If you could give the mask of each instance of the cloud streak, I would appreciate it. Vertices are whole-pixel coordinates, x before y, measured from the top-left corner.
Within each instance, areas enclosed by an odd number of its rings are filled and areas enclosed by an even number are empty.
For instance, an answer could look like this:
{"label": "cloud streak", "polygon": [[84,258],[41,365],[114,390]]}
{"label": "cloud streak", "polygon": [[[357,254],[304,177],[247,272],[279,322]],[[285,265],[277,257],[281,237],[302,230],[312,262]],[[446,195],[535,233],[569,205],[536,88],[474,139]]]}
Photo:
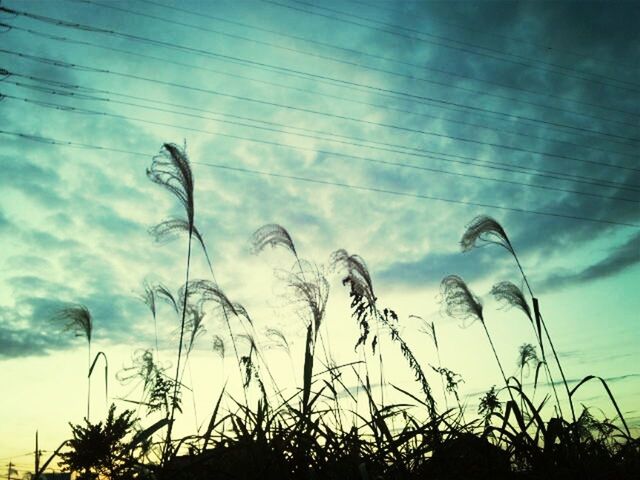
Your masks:
{"label": "cloud streak", "polygon": [[540,290],[544,292],[604,279],[608,278],[624,271],[640,263],[640,232],[630,238],[625,244],[609,251],[609,254],[603,259],[578,272],[558,273],[553,273],[546,278],[540,285]]}

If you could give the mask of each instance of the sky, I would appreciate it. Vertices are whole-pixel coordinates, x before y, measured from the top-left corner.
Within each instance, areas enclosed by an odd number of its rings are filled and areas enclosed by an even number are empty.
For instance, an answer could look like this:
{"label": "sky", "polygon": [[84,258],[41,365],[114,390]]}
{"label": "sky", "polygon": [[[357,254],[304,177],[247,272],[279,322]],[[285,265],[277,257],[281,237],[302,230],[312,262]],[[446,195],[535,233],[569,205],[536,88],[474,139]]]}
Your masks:
{"label": "sky", "polygon": [[[186,237],[156,243],[148,229],[168,217],[184,215],[176,198],[147,179],[146,170],[165,142],[186,146],[195,179],[195,222],[204,239],[220,289],[250,312],[258,340],[279,385],[300,385],[305,324],[285,282],[294,259],[281,248],[252,255],[250,237],[263,224],[279,224],[288,230],[300,256],[325,272],[331,290],[325,322],[327,341],[337,361],[353,361],[358,332],[340,272],[330,270],[330,254],[341,248],[366,260],[380,304],[398,311],[400,331],[425,366],[438,363],[431,341],[422,331],[424,321],[436,323],[442,364],[462,375],[461,396],[473,412],[480,395],[501,378],[480,324],[464,324],[443,314],[439,282],[448,274],[459,274],[484,303],[486,322],[508,374],[515,374],[518,346],[536,342],[527,320],[515,310],[505,311],[489,294],[492,285],[505,279],[521,285],[520,274],[509,253],[495,244],[462,254],[459,242],[467,224],[478,215],[490,215],[505,227],[537,298],[571,384],[589,374],[606,378],[630,424],[640,424],[640,313],[640,216],[639,120],[640,116],[638,2],[535,2],[327,1],[318,6],[297,0],[215,1],[6,1],[1,2],[0,91],[0,385],[0,464],[13,460],[24,472],[29,468],[36,429],[43,449],[51,451],[71,434],[68,422],[80,423],[86,412],[87,344],[52,319],[61,307],[86,304],[94,320],[92,354],[103,351],[109,359],[109,392],[106,400],[102,373],[92,378],[92,420],[104,417],[109,402],[126,409],[139,396],[139,386],[115,378],[144,349],[155,349],[154,318],[140,298],[145,283],[161,282],[175,293],[185,280]],[[186,370],[193,393],[176,431],[190,433],[205,420],[226,379],[239,392],[234,355],[219,356],[212,348],[213,335],[226,335],[218,314],[209,311]],[[157,311],[158,359],[167,367],[175,365],[179,322],[165,304]],[[392,343],[383,343],[394,380],[413,391],[418,388]],[[577,400],[613,415],[601,388],[587,386]],[[194,247],[191,278],[212,279],[202,251]],[[292,361],[263,332],[278,327],[289,341]]]}

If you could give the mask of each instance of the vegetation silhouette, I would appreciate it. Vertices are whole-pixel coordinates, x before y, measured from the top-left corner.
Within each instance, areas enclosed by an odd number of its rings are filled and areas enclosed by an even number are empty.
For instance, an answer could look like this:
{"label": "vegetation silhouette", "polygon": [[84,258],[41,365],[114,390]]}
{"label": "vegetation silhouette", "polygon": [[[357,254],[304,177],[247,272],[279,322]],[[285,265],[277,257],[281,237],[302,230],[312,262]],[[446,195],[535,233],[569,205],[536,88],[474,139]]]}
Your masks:
{"label": "vegetation silhouette", "polygon": [[[73,437],[60,447],[61,467],[77,472],[80,478],[180,480],[221,479],[354,479],[617,479],[636,478],[640,470],[640,439],[634,438],[605,379],[590,375],[570,389],[539,305],[504,227],[488,216],[477,217],[469,224],[460,242],[463,252],[487,243],[503,247],[514,257],[530,298],[512,282],[496,283],[490,293],[506,307],[514,307],[526,316],[533,328],[537,347],[528,342],[518,347],[517,376],[507,376],[488,329],[482,302],[459,276],[449,275],[442,280],[442,303],[447,314],[462,321],[480,321],[502,376],[503,385],[493,385],[479,400],[477,415],[467,411],[458,394],[463,378],[439,362],[439,342],[433,322],[424,322],[424,330],[434,343],[438,364],[425,369],[400,331],[401,320],[395,311],[380,304],[366,263],[361,257],[339,249],[330,256],[328,272],[338,273],[349,294],[351,315],[358,328],[354,362],[337,365],[327,337],[326,320],[329,283],[322,268],[301,258],[290,233],[280,225],[271,224],[258,229],[252,237],[252,251],[258,254],[268,247],[282,248],[293,256],[293,268],[282,277],[306,332],[301,386],[292,393],[278,388],[247,308],[229,299],[217,282],[204,239],[195,226],[194,179],[185,147],[166,143],[147,171],[149,178],[176,196],[184,210],[185,218],[169,218],[150,230],[157,239],[185,232],[188,241],[184,285],[174,294],[167,286],[145,284],[142,299],[150,308],[156,333],[155,348],[135,351],[131,364],[116,375],[122,383],[141,382],[141,399],[125,399],[139,408],[117,414],[112,405],[104,422],[90,423],[89,410],[83,425],[71,425]],[[183,378],[196,339],[202,334],[205,312],[222,319],[227,330],[214,332],[211,347],[223,360],[231,342],[242,386],[243,402],[231,396],[224,384],[215,402],[205,431],[173,439],[173,426],[183,409],[182,394],[188,387]],[[158,361],[157,318],[159,300],[167,304],[180,323],[174,375]],[[576,415],[573,395],[584,385],[595,380],[600,381],[618,416],[596,419],[588,406]],[[546,409],[550,396],[534,400],[541,370],[554,387],[553,372],[545,357],[550,348],[572,413],[569,419],[563,418],[560,395],[554,390],[555,407],[550,415]],[[391,384],[383,374],[382,343],[397,349],[415,380],[418,388]],[[77,306],[61,311],[57,318],[67,322],[67,327],[91,339],[91,315],[86,307]],[[212,279],[190,279],[193,238],[201,245]],[[271,343],[291,355],[287,338],[279,329],[270,328],[265,335]],[[438,405],[429,376],[439,376],[444,400],[454,397],[456,406]],[[534,368],[533,394],[522,379]],[[403,403],[384,402],[391,391],[405,399]],[[349,377],[357,380],[357,392],[349,382]]]}

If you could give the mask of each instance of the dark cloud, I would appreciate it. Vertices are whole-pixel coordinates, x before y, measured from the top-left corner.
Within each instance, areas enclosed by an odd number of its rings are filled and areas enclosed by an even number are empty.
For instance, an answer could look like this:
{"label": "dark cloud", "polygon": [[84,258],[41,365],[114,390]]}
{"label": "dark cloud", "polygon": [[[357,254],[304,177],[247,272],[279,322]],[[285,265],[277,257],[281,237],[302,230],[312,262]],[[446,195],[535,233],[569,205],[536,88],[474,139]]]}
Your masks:
{"label": "dark cloud", "polygon": [[446,275],[455,274],[460,276],[470,283],[475,281],[479,281],[487,277],[495,278],[501,273],[510,259],[495,248],[482,248],[465,254],[461,252],[445,253],[431,253],[415,261],[402,261],[394,263],[375,275],[376,279],[387,284],[419,287],[438,285]]}
{"label": "dark cloud", "polygon": [[51,351],[66,348],[71,344],[70,340],[59,337],[53,337],[41,332],[34,332],[29,330],[13,328],[0,324],[0,360],[21,357],[48,355]]}
{"label": "dark cloud", "polygon": [[610,251],[608,256],[602,260],[578,272],[560,273],[553,273],[546,278],[543,282],[539,282],[541,291],[547,291],[562,288],[569,286],[607,278],[623,271],[628,268],[640,263],[640,232],[631,238],[623,245]]}
{"label": "dark cloud", "polygon": [[[636,378],[640,377],[640,373],[632,373],[630,374],[620,375],[614,376],[604,377],[604,379],[608,384]],[[567,379],[567,384],[577,384],[585,378],[575,378],[573,379]],[[563,381],[554,381],[553,384],[557,386],[563,385]],[[597,381],[597,379],[589,381],[593,382]],[[548,383],[546,384],[549,386],[552,384]]]}
{"label": "dark cloud", "polygon": [[60,335],[61,328],[53,323],[51,319],[57,310],[63,307],[64,303],[41,298],[30,298],[20,302],[16,308],[10,308],[4,307],[0,308],[0,359],[5,359],[17,357],[36,356],[46,355],[53,351],[68,348],[71,344],[71,340],[68,335]]}
{"label": "dark cloud", "polygon": [[[91,295],[80,296],[76,301],[65,301],[48,297],[27,297],[19,299],[15,308],[4,307],[0,308],[0,360],[9,358],[47,355],[53,352],[75,347],[80,340],[74,338],[74,333],[65,330],[65,323],[55,321],[56,313],[63,308],[76,303],[86,305],[93,317],[93,341],[98,342],[141,345],[145,342],[151,343],[152,320],[145,305],[132,295],[126,296],[102,292]],[[10,280],[20,288],[33,292],[39,292],[57,288],[55,284],[33,277],[18,277]],[[60,292],[60,297],[67,297],[70,292]]]}

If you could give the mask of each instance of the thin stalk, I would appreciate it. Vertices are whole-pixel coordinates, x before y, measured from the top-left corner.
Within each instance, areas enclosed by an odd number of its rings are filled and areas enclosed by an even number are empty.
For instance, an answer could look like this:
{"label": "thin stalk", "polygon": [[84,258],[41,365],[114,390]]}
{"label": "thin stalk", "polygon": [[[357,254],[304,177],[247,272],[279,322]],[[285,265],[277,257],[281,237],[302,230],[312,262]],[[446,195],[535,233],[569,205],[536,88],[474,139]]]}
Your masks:
{"label": "thin stalk", "polygon": [[[305,355],[305,367],[307,360],[310,364],[309,372],[305,371],[303,375],[303,392],[310,393],[310,384],[308,387],[309,392],[307,392],[307,388],[305,388],[305,380],[310,382],[310,380],[313,376],[313,360],[315,353],[315,349],[319,332],[316,328],[316,319],[312,316],[310,322],[312,333],[312,340],[308,338],[306,342],[311,342],[311,349],[310,356]],[[295,257],[297,266],[302,278],[305,283],[307,282],[304,270],[302,267],[300,259],[294,248],[293,253]],[[321,334],[320,334],[320,341],[325,359],[326,365],[330,366],[330,359]],[[304,401],[305,396],[303,393],[303,412],[308,415],[306,401]],[[305,346],[305,350],[309,347],[307,346]],[[308,379],[306,379],[306,375],[308,375]]]}
{"label": "thin stalk", "polygon": [[481,323],[487,336],[490,345],[498,365],[506,387],[510,397],[514,404],[516,403],[510,390],[509,387],[506,375],[501,364],[500,360],[488,330],[483,319]]}
{"label": "thin stalk", "polygon": [[[88,377],[87,384],[88,382],[87,391],[87,421],[90,421],[90,409],[91,387],[91,378],[89,374]],[[88,369],[90,369],[91,361],[91,341],[89,338],[88,343]]]}
{"label": "thin stalk", "polygon": [[[240,357],[238,351],[237,346],[230,323],[229,317],[226,306],[223,302],[222,306],[223,314],[225,321],[229,334],[236,359],[241,381],[242,381],[242,370],[240,364]],[[212,279],[214,284],[218,285],[215,274],[213,270],[212,263],[207,251],[203,244],[203,249]],[[245,401],[245,405],[248,405],[248,399],[246,390],[243,386],[243,394]]]}
{"label": "thin stalk", "polygon": [[561,375],[562,380],[567,394],[571,411],[573,421],[575,424],[576,420],[575,411],[567,380],[557,354],[546,325],[540,313],[538,312],[540,316],[541,321],[545,334],[551,348],[559,370]]}
{"label": "thin stalk", "polygon": [[155,343],[155,348],[156,358],[158,362],[159,360],[159,353],[158,340],[157,321],[155,313],[153,316],[154,322]]}
{"label": "thin stalk", "polygon": [[380,331],[378,322],[376,320],[376,331],[377,343],[379,362],[380,389],[381,404],[381,408],[385,407],[384,406],[384,375],[382,353],[382,344],[381,346],[382,339],[380,335]]}
{"label": "thin stalk", "polygon": [[[539,318],[547,339],[551,348],[552,352],[560,373],[567,395],[572,416],[574,424],[576,421],[575,411],[566,378],[554,345],[552,341],[545,322],[539,310],[538,301],[534,294],[520,262],[515,252],[512,247],[512,254],[520,271],[534,304],[534,313],[538,319]],[[551,383],[556,399],[561,417],[562,415],[561,407],[560,405],[554,383],[548,366],[545,361],[545,366],[548,374],[549,374]],[[539,340],[542,352],[543,352],[542,343],[543,341],[541,335],[539,335]]]}
{"label": "thin stalk", "polygon": [[[434,347],[436,351],[438,363],[439,373],[445,404],[445,409],[448,410],[448,403],[447,392],[445,386],[443,375],[441,374],[442,366],[440,353],[436,335],[435,326],[432,321],[430,326],[431,326],[433,338]],[[461,412],[462,410],[461,406],[460,408]],[[459,406],[459,400],[458,404]]]}
{"label": "thin stalk", "polygon": [[167,429],[167,434],[166,438],[165,451],[163,455],[163,460],[166,461],[171,442],[171,436],[175,413],[176,403],[178,392],[178,388],[180,377],[180,364],[182,353],[184,334],[188,293],[188,285],[190,270],[190,264],[192,244],[193,225],[190,224],[189,228],[187,260],[185,280],[185,288],[182,309],[180,332],[178,352],[173,396],[171,406],[169,423]]}
{"label": "thin stalk", "polygon": [[[185,361],[185,366],[188,366],[189,376],[189,380],[191,384],[192,388],[192,404],[194,412],[195,431],[199,433],[198,418],[196,405],[195,398],[195,391],[192,373],[192,371],[189,363]],[[183,377],[184,375],[184,369],[183,371]]]}
{"label": "thin stalk", "polygon": [[[523,365],[521,365],[520,368],[520,384],[522,387],[523,383]],[[520,410],[523,411],[523,405],[524,401],[521,394],[520,403]]]}
{"label": "thin stalk", "polygon": [[[448,403],[447,392],[445,387],[443,375],[439,373],[444,398],[445,402],[445,409],[448,410]],[[442,367],[441,360],[438,347],[436,348],[438,364],[438,368],[441,369]]]}

